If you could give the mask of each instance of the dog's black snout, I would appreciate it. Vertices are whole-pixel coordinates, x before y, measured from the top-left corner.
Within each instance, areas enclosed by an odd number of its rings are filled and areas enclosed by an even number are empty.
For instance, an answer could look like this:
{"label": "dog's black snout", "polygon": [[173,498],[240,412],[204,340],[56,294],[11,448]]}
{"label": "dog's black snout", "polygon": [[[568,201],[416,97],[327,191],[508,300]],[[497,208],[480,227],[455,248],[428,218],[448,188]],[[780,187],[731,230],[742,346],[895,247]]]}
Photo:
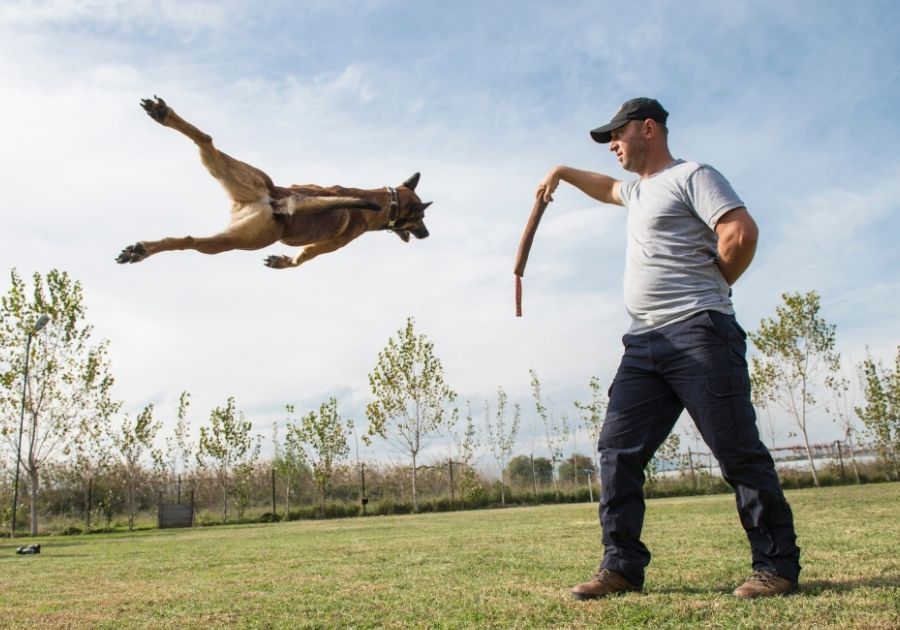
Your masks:
{"label": "dog's black snout", "polygon": [[410,230],[414,236],[418,239],[423,239],[429,237],[429,231],[423,225],[423,227]]}

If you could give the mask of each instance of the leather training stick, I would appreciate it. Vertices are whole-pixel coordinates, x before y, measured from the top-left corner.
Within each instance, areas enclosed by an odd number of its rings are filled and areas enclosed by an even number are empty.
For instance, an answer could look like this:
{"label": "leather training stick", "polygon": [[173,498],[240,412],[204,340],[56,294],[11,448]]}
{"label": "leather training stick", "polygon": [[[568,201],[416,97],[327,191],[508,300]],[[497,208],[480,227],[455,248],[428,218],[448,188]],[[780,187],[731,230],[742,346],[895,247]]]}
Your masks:
{"label": "leather training stick", "polygon": [[528,257],[539,223],[548,204],[543,199],[543,193],[535,202],[519,244],[514,272],[516,276],[516,290],[515,294],[516,300],[516,317],[522,317],[522,290],[521,279],[523,276]]}

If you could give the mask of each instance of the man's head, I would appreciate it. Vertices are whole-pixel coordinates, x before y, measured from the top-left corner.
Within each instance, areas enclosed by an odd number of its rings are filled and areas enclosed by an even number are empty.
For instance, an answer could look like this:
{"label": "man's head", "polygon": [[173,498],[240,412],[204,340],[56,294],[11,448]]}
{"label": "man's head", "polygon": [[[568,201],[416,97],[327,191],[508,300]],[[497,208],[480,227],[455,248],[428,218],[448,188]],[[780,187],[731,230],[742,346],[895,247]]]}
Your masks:
{"label": "man's head", "polygon": [[668,113],[657,100],[644,97],[638,97],[625,102],[616,113],[609,123],[595,129],[590,132],[591,137],[598,143],[611,143],[611,132],[625,125],[631,121],[637,121],[652,120],[663,126],[666,124]]}
{"label": "man's head", "polygon": [[597,143],[609,143],[610,147],[625,170],[643,175],[656,171],[672,159],[668,150],[666,121],[669,114],[656,100],[642,97],[630,100],[623,104],[609,123],[591,131],[591,136]]}

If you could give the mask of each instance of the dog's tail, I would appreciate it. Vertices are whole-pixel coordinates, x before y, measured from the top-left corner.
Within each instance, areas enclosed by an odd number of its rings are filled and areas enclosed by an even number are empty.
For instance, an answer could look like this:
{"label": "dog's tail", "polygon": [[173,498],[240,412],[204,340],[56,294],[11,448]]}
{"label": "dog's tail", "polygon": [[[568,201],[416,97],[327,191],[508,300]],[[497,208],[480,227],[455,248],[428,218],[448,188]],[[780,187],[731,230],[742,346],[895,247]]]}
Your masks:
{"label": "dog's tail", "polygon": [[355,197],[334,197],[298,195],[294,194],[284,199],[278,204],[273,206],[276,215],[305,215],[325,213],[341,209],[363,209],[377,211],[382,209],[380,204]]}

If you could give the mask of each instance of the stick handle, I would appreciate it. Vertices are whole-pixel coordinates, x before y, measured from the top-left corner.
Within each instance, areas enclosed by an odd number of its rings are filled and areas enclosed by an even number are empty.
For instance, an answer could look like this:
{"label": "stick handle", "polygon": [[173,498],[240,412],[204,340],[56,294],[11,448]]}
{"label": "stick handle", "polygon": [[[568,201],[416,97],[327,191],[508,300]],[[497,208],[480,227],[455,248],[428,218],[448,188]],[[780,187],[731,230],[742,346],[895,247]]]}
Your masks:
{"label": "stick handle", "polygon": [[515,287],[516,317],[522,317],[522,285],[521,281],[533,241],[539,224],[544,212],[547,207],[547,202],[543,200],[543,196],[540,196],[535,202],[519,244],[514,271],[515,277]]}
{"label": "stick handle", "polygon": [[532,244],[539,224],[543,214],[547,207],[547,202],[545,202],[541,196],[535,202],[520,241],[514,271],[515,275],[521,277],[524,275],[524,271]]}

